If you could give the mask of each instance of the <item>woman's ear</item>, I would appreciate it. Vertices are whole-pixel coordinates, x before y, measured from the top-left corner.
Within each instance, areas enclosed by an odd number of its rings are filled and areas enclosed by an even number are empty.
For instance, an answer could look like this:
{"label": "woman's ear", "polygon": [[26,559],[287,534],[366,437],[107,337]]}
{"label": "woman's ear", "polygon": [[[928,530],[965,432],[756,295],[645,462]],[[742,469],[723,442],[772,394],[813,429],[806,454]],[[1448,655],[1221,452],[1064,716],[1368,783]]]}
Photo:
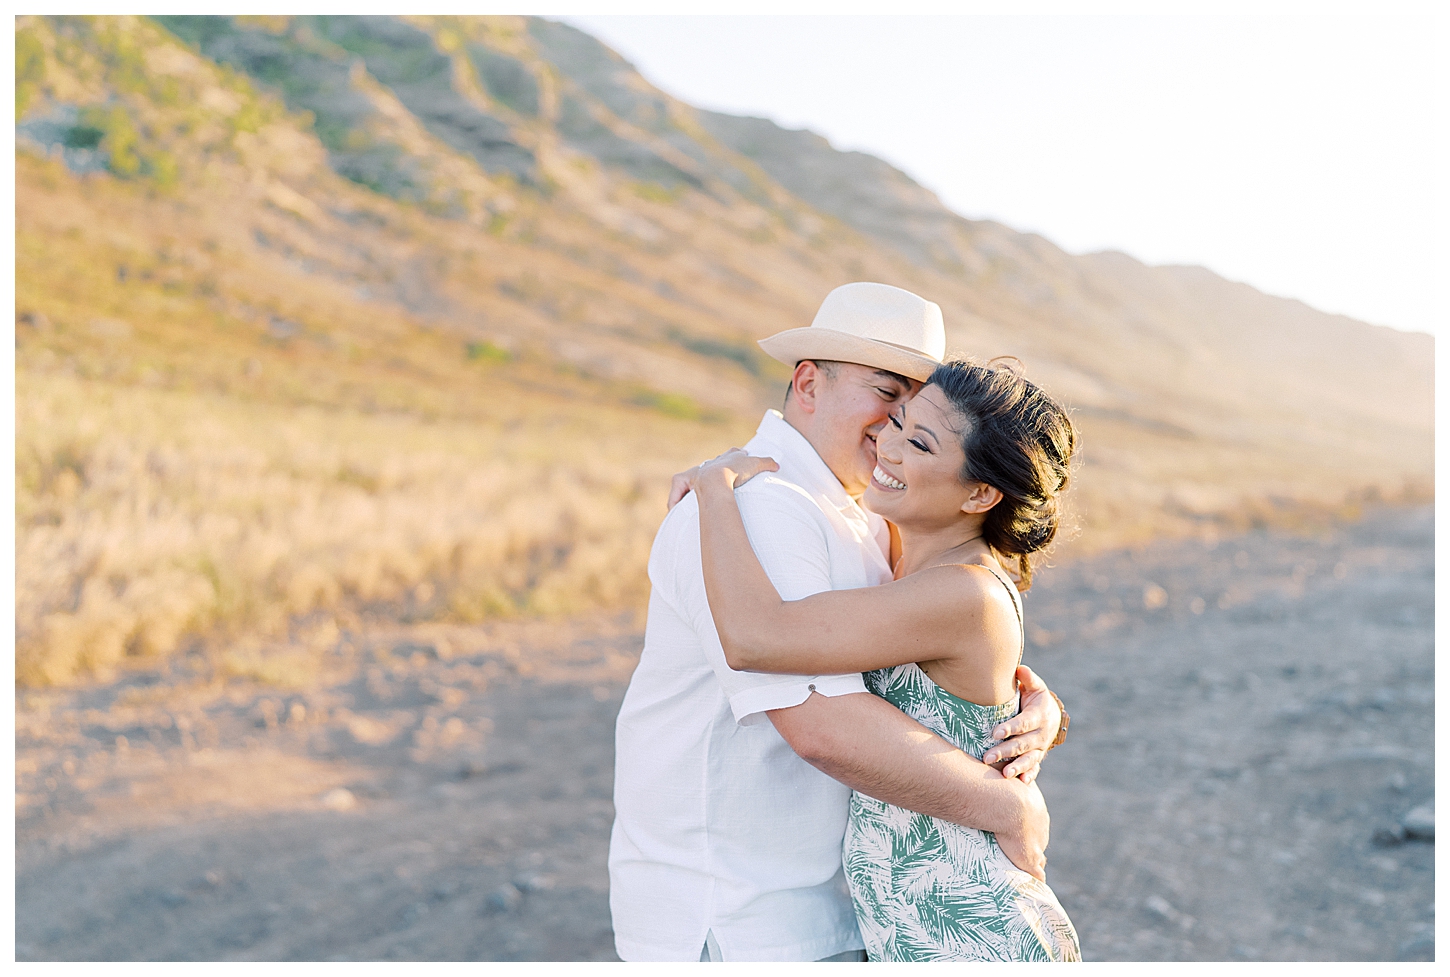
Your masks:
{"label": "woman's ear", "polygon": [[1002,500],[1003,496],[1002,492],[994,487],[982,482],[972,482],[970,492],[966,500],[961,507],[961,511],[970,515],[978,515],[987,512]]}

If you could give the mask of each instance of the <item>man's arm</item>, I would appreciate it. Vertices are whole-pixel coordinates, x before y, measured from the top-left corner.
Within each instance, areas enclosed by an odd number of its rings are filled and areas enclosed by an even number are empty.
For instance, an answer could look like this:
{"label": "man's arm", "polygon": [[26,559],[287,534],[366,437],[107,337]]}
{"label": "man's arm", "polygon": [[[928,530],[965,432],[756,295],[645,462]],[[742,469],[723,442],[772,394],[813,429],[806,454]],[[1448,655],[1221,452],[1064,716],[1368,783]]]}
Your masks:
{"label": "man's arm", "polygon": [[1005,854],[1022,870],[1044,879],[1049,828],[1048,811],[1037,787],[1006,776],[954,747],[882,699],[867,692],[826,697],[815,693],[798,706],[767,712],[776,729],[799,756],[828,775],[869,796],[912,810],[966,826],[994,832]]}

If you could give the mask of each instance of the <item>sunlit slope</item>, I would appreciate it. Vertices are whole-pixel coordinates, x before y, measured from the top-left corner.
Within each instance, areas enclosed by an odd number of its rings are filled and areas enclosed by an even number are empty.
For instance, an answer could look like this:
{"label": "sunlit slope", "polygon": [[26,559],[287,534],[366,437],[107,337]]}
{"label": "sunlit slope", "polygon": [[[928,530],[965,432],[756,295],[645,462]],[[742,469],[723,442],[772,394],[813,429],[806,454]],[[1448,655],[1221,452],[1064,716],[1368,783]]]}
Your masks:
{"label": "sunlit slope", "polygon": [[824,293],[847,280],[882,280],[914,289],[943,305],[953,352],[1022,357],[1028,372],[1075,408],[1087,443],[1076,499],[1086,549],[1206,523],[1261,518],[1290,502],[1337,506],[1349,491],[1429,491],[1431,343],[1266,296],[1197,268],[1149,268],[1123,255],[1070,256],[1043,239],[953,215],[902,173],[867,155],[838,153],[817,136],[701,112],[654,89],[611,50],[568,26],[527,18],[21,18],[17,30],[17,642],[24,681],[56,681],[132,654],[162,654],[196,641],[303,641],[367,612],[466,618],[640,605],[644,560],[669,472],[748,437],[763,407],[778,404],[788,371],[759,352],[754,339],[808,321]]}

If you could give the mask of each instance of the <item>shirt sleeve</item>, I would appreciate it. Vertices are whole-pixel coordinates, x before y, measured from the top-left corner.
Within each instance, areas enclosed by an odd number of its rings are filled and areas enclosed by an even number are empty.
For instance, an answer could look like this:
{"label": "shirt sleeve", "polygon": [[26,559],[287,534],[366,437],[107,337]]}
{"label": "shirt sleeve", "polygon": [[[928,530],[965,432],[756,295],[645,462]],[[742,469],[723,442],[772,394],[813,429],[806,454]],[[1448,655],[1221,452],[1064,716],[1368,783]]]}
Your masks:
{"label": "shirt sleeve", "polygon": [[[707,602],[700,551],[698,503],[693,493],[676,507],[690,506],[680,516],[674,553],[674,588],[678,611],[690,624],[711,667],[719,680],[737,722],[746,726],[767,721],[766,711],[800,705],[814,692],[829,696],[867,691],[861,674],[829,675],[787,675],[733,670],[729,667]],[[736,496],[753,550],[783,600],[797,600],[831,588],[830,557],[827,534],[831,531],[814,501],[795,485],[762,475],[737,491]]]}

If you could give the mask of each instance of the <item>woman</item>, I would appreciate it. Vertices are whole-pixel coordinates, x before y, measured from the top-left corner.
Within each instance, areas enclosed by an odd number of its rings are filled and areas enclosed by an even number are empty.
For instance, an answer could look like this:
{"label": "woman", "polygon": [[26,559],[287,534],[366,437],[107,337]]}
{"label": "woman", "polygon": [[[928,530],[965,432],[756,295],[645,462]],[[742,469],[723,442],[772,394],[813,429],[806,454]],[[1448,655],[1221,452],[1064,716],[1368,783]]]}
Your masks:
{"label": "woman", "polygon": [[[1024,646],[1019,591],[1031,586],[1031,555],[1051,543],[1059,524],[1058,497],[1067,485],[1077,434],[1062,408],[1014,371],[951,361],[937,369],[919,394],[897,411],[878,437],[878,464],[862,502],[891,522],[901,544],[893,582],[878,587],[825,592],[797,601],[783,602],[753,554],[732,489],[776,463],[735,450],[700,467],[690,481],[700,507],[702,557],[709,604],[729,663],[736,669],[801,674],[865,671],[868,688],[979,760],[996,742],[989,731],[1020,708],[1014,677]],[[1047,884],[1014,867],[990,834],[914,813],[857,793],[853,797],[843,856],[862,934],[871,960],[1078,960],[1081,953],[1073,926]],[[1002,566],[1010,560],[1019,582],[1014,588]]]}

